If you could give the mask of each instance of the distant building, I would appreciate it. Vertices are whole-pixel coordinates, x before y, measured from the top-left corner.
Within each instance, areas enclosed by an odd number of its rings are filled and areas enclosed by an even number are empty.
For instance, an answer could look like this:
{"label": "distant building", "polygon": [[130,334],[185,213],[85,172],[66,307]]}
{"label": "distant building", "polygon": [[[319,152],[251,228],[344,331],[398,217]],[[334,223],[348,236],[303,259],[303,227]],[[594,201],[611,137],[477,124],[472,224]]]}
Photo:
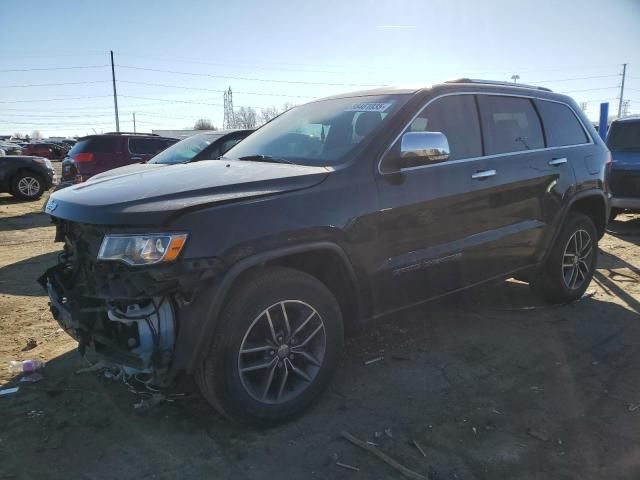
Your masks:
{"label": "distant building", "polygon": [[194,135],[200,133],[210,132],[214,130],[159,130],[153,129],[151,133],[164,137],[183,139]]}

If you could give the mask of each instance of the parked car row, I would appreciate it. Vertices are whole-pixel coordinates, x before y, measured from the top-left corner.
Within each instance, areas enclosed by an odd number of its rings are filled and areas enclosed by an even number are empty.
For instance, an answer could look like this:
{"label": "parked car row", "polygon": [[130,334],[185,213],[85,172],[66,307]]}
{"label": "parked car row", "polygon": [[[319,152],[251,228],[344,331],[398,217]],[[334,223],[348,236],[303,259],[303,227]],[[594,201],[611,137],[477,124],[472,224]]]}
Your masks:
{"label": "parked car row", "polygon": [[[483,283],[511,277],[522,279],[545,301],[562,304],[582,297],[597,266],[598,240],[603,236],[610,211],[609,171],[613,169],[609,150],[573,99],[540,87],[463,79],[426,88],[375,90],[326,98],[290,109],[226,151],[219,161],[193,161],[217,156],[224,148],[208,154],[213,138],[199,135],[173,145],[145,165],[131,165],[106,173],[87,169],[94,178],[54,193],[44,207],[56,226],[56,240],[65,243],[57,265],[46,271],[39,281],[49,295],[52,315],[78,341],[80,352],[91,349],[129,374],[145,375],[151,384],[168,385],[183,373],[194,375],[204,397],[225,416],[245,422],[270,423],[285,421],[307,409],[328,385],[339,363],[345,332],[361,329],[369,320]],[[98,150],[85,150],[101,137],[86,137],[70,153],[78,175],[83,176],[82,163],[99,162]],[[109,141],[117,143],[131,161],[133,136],[111,135]]]}

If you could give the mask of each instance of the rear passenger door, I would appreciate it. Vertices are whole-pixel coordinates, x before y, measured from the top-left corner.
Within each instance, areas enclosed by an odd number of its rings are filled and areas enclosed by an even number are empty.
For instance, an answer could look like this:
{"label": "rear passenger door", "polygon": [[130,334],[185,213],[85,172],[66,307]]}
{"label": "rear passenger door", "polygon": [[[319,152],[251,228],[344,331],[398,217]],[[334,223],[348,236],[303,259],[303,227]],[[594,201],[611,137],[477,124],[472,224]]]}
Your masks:
{"label": "rear passenger door", "polygon": [[548,150],[540,115],[532,98],[515,96],[482,94],[477,96],[481,120],[485,153],[485,167],[490,175],[476,179],[482,185],[483,193],[476,220],[485,233],[484,254],[488,276],[506,274],[537,262],[536,256],[550,226],[558,214],[566,191],[575,183],[573,173],[563,151]]}

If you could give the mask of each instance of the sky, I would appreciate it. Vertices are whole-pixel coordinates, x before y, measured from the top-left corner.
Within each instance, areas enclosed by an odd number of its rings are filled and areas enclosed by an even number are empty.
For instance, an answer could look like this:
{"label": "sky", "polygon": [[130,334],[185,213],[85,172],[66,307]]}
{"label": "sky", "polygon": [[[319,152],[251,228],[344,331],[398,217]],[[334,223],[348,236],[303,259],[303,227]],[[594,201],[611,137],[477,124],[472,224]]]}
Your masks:
{"label": "sky", "polygon": [[135,111],[137,131],[191,128],[197,119],[205,117],[221,128],[223,119],[223,90],[232,87],[234,107],[251,106],[257,109],[304,103],[319,97],[387,85],[426,85],[461,77],[509,81],[512,75],[519,75],[519,82],[543,86],[571,95],[577,102],[585,102],[588,116],[597,120],[600,101],[610,101],[610,112],[617,113],[623,62],[628,64],[624,98],[630,100],[628,113],[640,113],[640,0],[483,0],[376,0],[273,1],[79,0],[0,0],[0,134],[41,132],[45,136],[70,136],[115,130],[109,51],[114,51],[121,131],[132,131]]}

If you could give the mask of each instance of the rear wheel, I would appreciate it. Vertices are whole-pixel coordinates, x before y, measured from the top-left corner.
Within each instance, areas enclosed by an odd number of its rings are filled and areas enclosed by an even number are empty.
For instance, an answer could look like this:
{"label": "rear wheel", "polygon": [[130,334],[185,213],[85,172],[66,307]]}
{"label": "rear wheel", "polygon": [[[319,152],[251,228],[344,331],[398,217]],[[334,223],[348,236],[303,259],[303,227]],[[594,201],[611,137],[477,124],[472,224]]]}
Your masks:
{"label": "rear wheel", "polygon": [[593,221],[585,214],[571,213],[568,218],[553,247],[544,267],[532,280],[530,284],[531,288],[545,300],[552,303],[566,303],[576,300],[582,296],[588,287],[596,268],[598,249],[598,237]]}
{"label": "rear wheel", "polygon": [[20,172],[12,179],[11,191],[12,195],[23,200],[35,200],[41,197],[44,191],[44,183],[42,179],[39,175],[29,172]]}
{"label": "rear wheel", "polygon": [[240,421],[255,423],[274,423],[286,420],[301,412],[311,404],[327,386],[336,367],[343,341],[343,325],[340,309],[334,297],[325,285],[310,275],[300,271],[283,268],[269,268],[245,278],[242,286],[234,291],[220,319],[210,351],[196,375],[197,382],[204,396],[214,407],[227,416]]}

